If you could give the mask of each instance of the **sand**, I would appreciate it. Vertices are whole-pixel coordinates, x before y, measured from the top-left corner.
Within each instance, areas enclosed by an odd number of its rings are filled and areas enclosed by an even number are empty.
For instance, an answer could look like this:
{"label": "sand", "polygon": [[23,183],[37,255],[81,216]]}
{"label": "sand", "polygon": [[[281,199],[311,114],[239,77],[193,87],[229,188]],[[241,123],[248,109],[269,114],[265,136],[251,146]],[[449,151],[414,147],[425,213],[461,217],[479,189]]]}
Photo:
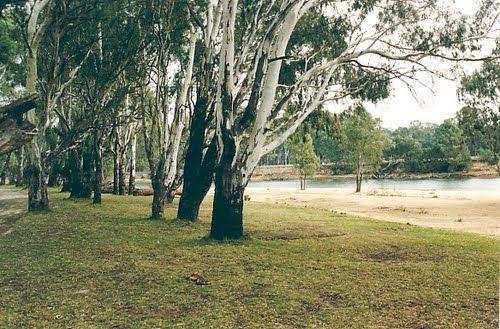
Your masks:
{"label": "sand", "polygon": [[398,191],[388,190],[368,190],[359,194],[353,193],[353,189],[325,188],[309,188],[304,191],[292,188],[249,188],[245,192],[250,196],[252,201],[282,204],[323,209],[386,221],[408,223],[425,227],[431,227],[475,233],[487,236],[500,237],[500,191],[490,192],[473,191],[469,192],[453,192],[402,190]]}

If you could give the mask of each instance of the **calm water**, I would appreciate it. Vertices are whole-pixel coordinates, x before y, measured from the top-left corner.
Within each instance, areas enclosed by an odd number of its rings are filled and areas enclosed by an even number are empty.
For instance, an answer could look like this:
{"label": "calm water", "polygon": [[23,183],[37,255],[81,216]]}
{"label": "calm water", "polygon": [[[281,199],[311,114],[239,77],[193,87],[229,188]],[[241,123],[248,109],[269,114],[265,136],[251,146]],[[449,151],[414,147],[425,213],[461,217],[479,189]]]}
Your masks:
{"label": "calm water", "polygon": [[[387,179],[367,180],[363,182],[363,189],[380,189],[409,190],[420,190],[425,191],[429,190],[452,191],[500,191],[500,178],[447,178],[443,179],[426,179],[416,180],[394,179]],[[329,179],[307,180],[307,187],[324,188],[354,188],[355,184],[354,179],[333,178]],[[250,182],[248,187],[285,188],[295,188],[299,187],[299,180],[295,181],[270,181]]]}
{"label": "calm water", "polygon": [[[493,191],[500,192],[500,178],[446,178],[444,179],[428,179],[416,180],[394,179],[389,179],[367,180],[363,182],[363,189],[383,189],[406,190],[415,190],[430,191],[434,190],[447,191],[480,191],[484,192]],[[355,184],[354,179],[344,178],[333,178],[329,179],[307,180],[307,187],[324,188],[354,188]],[[248,187],[273,188],[297,188],[300,186],[298,181],[264,181],[250,182]],[[136,187],[143,188],[150,188],[150,183],[138,183]]]}

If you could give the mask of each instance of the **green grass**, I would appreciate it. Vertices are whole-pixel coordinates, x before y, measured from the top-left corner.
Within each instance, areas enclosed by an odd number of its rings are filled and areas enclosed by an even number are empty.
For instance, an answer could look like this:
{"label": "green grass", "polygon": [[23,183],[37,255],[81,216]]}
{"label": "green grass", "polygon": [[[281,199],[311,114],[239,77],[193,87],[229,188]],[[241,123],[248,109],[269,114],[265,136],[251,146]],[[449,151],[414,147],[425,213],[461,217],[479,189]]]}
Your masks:
{"label": "green grass", "polygon": [[[67,200],[67,194],[52,193],[52,212],[26,215],[11,225],[11,233],[0,237],[0,328],[40,327],[63,328],[384,328],[498,328],[498,269],[499,241],[470,234],[456,233],[363,219],[323,211],[250,202],[245,207],[246,231],[250,237],[238,242],[215,242],[204,238],[209,231],[210,203],[204,204],[199,224],[184,224],[172,219],[157,222],[148,220],[150,198],[105,196],[101,206]],[[212,285],[197,286],[184,278],[192,273],[202,274]],[[175,207],[166,210],[166,218],[175,218]]]}

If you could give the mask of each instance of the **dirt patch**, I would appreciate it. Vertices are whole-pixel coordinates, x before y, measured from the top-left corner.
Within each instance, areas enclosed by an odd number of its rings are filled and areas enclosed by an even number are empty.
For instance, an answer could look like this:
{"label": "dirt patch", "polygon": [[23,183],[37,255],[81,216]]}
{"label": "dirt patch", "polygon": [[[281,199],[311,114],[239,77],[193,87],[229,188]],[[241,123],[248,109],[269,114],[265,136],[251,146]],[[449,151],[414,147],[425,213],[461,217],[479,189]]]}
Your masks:
{"label": "dirt patch", "polygon": [[398,263],[405,262],[409,261],[409,255],[398,247],[394,246],[389,249],[383,250],[379,250],[367,253],[364,257],[366,260],[376,262],[383,262]]}
{"label": "dirt patch", "polygon": [[326,292],[321,294],[320,295],[321,299],[325,302],[329,304],[334,307],[347,307],[351,305],[352,304],[350,301],[349,297],[345,295],[338,292]]}

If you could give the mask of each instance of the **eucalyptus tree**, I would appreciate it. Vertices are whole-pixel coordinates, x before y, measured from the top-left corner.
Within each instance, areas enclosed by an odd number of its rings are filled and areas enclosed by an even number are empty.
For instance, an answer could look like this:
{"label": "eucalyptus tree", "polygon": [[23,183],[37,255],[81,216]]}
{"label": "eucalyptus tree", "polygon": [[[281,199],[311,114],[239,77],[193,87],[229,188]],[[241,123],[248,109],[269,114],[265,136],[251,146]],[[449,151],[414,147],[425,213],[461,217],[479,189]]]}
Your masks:
{"label": "eucalyptus tree", "polygon": [[216,141],[214,137],[215,129],[214,115],[216,87],[217,67],[220,40],[221,6],[215,1],[195,1],[188,2],[189,14],[192,22],[202,33],[202,39],[198,42],[197,55],[195,59],[194,85],[195,97],[189,128],[189,135],[186,147],[183,175],[183,183],[182,194],[179,204],[177,218],[186,221],[193,221],[197,220],[201,203],[209,190],[212,183],[216,159]]}
{"label": "eucalyptus tree", "polygon": [[[34,123],[38,129],[38,134],[27,149],[28,161],[26,172],[28,179],[28,210],[43,210],[49,207],[47,188],[48,176],[52,165],[59,157],[78,142],[78,134],[69,133],[58,135],[51,145],[47,142],[47,136],[57,125],[65,125],[62,106],[68,88],[76,78],[89,53],[87,44],[74,43],[84,27],[81,22],[88,13],[89,8],[82,3],[59,0],[38,0],[27,3],[28,5],[17,10],[18,15],[16,18],[25,39],[27,74],[25,90],[28,95],[39,94],[40,103],[35,111],[28,112],[28,120]],[[28,12],[22,13],[25,8]]]}
{"label": "eucalyptus tree", "polygon": [[112,100],[109,105],[112,130],[109,141],[111,152],[113,155],[113,194],[125,195],[126,191],[125,173],[126,161],[126,156],[127,152],[130,147],[133,138],[136,134],[139,123],[138,116],[138,110],[136,104],[131,101],[132,86],[130,84],[134,82],[128,79],[126,74],[120,83],[118,83],[117,90],[113,95]]}
{"label": "eucalyptus tree", "polygon": [[473,53],[480,45],[480,41],[496,32],[492,27],[498,14],[498,5],[491,1],[481,1],[479,11],[472,17],[463,16],[435,0],[393,1],[388,0],[346,1],[297,0],[241,2],[237,0],[222,0],[217,4],[222,13],[222,34],[216,104],[216,131],[218,151],[218,163],[215,172],[215,193],[212,217],[211,236],[218,239],[242,237],[243,233],[242,215],[244,190],[260,158],[283,143],[315,109],[322,105],[335,107],[335,101],[352,99],[377,100],[388,96],[390,79],[398,79],[412,88],[413,83],[424,83],[419,73],[439,74],[439,70],[431,65],[433,60],[447,61],[476,60]]}
{"label": "eucalyptus tree", "polygon": [[144,54],[146,58],[144,62],[146,77],[152,87],[143,89],[144,106],[142,106],[142,130],[153,190],[152,219],[163,219],[164,206],[166,202],[172,202],[175,192],[181,184],[183,171],[183,146],[190,113],[189,105],[197,39],[198,34],[195,28],[189,25],[189,21],[178,20],[173,18],[187,15],[187,8],[184,3],[170,0],[154,0],[149,3],[149,9],[151,14],[150,31],[152,35],[152,41]]}
{"label": "eucalyptus tree", "polygon": [[[93,184],[93,203],[101,203],[101,192],[103,180],[103,151],[105,140],[113,131],[117,127],[113,123],[117,116],[116,106],[123,106],[123,102],[126,96],[130,91],[130,86],[136,77],[129,73],[138,62],[141,53],[148,43],[142,30],[138,20],[144,9],[143,1],[114,1],[110,2],[98,0],[95,6],[94,23],[86,31],[86,40],[96,40],[86,63],[82,68],[82,74],[76,85],[81,97],[85,111],[91,118],[92,138]],[[129,82],[120,88],[119,83],[124,80]],[[131,113],[120,113],[119,116],[127,116]]]}
{"label": "eucalyptus tree", "polygon": [[364,175],[366,169],[371,169],[376,172],[383,159],[384,150],[389,146],[389,141],[388,137],[382,129],[380,125],[380,120],[374,119],[364,107],[359,105],[342,114],[340,128],[340,143],[344,159],[354,168],[356,175],[356,193],[361,192],[361,188]]}

